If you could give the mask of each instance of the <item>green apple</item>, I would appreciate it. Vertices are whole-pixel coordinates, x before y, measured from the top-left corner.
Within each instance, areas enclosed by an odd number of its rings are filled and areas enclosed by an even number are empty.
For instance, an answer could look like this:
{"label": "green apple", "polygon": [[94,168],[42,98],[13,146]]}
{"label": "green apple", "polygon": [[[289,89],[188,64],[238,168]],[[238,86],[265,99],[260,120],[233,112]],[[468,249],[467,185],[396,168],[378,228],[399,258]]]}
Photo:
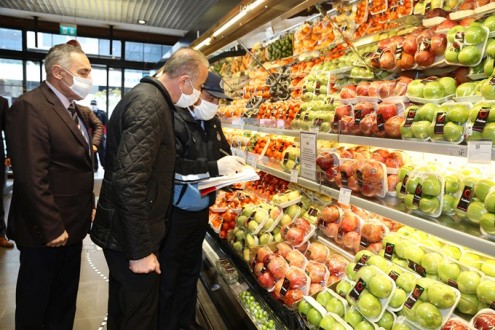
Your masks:
{"label": "green apple", "polygon": [[416,322],[416,314],[415,312],[419,306],[423,304],[423,302],[419,300],[417,300],[412,307],[412,308],[407,307],[409,306],[404,305],[401,311],[402,313],[408,320]]}
{"label": "green apple", "polygon": [[443,139],[446,141],[458,143],[462,142],[464,137],[464,127],[459,124],[458,124],[451,121],[445,124],[443,128]]}
{"label": "green apple", "polygon": [[476,45],[480,44],[484,42],[488,34],[485,27],[481,26],[471,25],[465,31],[465,41],[467,44]]}
{"label": "green apple", "polygon": [[391,312],[387,310],[380,319],[377,323],[378,326],[386,330],[391,330],[395,320],[394,316]]}
{"label": "green apple", "polygon": [[440,202],[438,198],[429,196],[425,196],[420,198],[419,203],[419,208],[423,213],[431,215],[437,213],[440,207]]}
{"label": "green apple", "polygon": [[[484,20],[483,25],[487,27],[490,31],[495,31],[495,15],[491,15]],[[490,56],[495,57],[495,53],[494,51],[494,55],[490,55]],[[490,40],[492,40],[491,38]]]}
{"label": "green apple", "polygon": [[357,279],[357,273],[354,269],[356,265],[356,263],[354,262],[349,262],[346,267],[345,270],[346,276],[350,279],[354,281]]}
{"label": "green apple", "polygon": [[479,255],[471,252],[464,252],[459,259],[459,262],[463,265],[467,267],[471,267],[476,269],[480,269],[481,267],[482,261]]}
{"label": "green apple", "polygon": [[431,122],[430,121],[420,120],[422,121],[413,122],[411,125],[411,131],[414,138],[423,140],[428,138],[429,137],[428,133],[428,129]]}
{"label": "green apple", "polygon": [[321,320],[319,326],[320,329],[328,330],[332,330],[335,329],[336,321],[331,315],[325,315]]}
{"label": "green apple", "polygon": [[356,278],[358,279],[360,278],[361,279],[368,284],[370,283],[371,279],[379,274],[379,272],[373,267],[367,266],[363,266],[357,273]]}
{"label": "green apple", "polygon": [[495,260],[493,259],[489,259],[482,263],[481,268],[480,270],[486,275],[488,276],[495,277]]}
{"label": "green apple", "polygon": [[436,306],[438,308],[442,309],[446,309],[452,307],[456,303],[457,297],[455,292],[453,288],[443,284],[438,283],[431,286],[428,290],[428,296],[429,302]]}
{"label": "green apple", "polygon": [[376,255],[372,255],[369,259],[367,263],[369,265],[373,265],[377,267],[384,272],[387,272],[389,265],[388,261],[383,257]]}
{"label": "green apple", "polygon": [[344,297],[352,290],[353,286],[351,283],[345,280],[342,280],[338,282],[338,283],[335,290],[337,294]]}
{"label": "green apple", "polygon": [[467,66],[473,66],[479,63],[481,59],[482,55],[482,53],[479,47],[475,45],[467,45],[469,46],[464,46],[460,51],[458,55],[458,59],[459,63],[460,63]]}
{"label": "green apple", "polygon": [[487,211],[491,213],[495,213],[495,191],[492,191],[487,194],[484,200],[484,205]]}
{"label": "green apple", "polygon": [[416,276],[410,272],[404,272],[397,278],[396,283],[396,285],[400,288],[407,292],[411,292],[415,286]]}
{"label": "green apple", "polygon": [[415,311],[415,319],[418,324],[425,328],[430,329],[435,329],[441,326],[443,320],[443,316],[437,307],[430,303],[426,302],[417,307]]}
{"label": "green apple", "polygon": [[344,317],[345,313],[345,307],[343,303],[338,298],[334,297],[333,297],[324,305],[323,305],[327,311],[335,314],[341,317]]}
{"label": "green apple", "polygon": [[490,192],[491,188],[495,186],[495,181],[491,179],[485,178],[483,178],[476,182],[475,186],[474,187],[474,191],[475,197],[476,197],[481,201],[483,202],[488,194]]}
{"label": "green apple", "polygon": [[368,292],[364,291],[360,295],[358,302],[358,306],[359,310],[364,317],[369,318],[375,318],[379,316],[382,312],[382,308],[380,300],[372,294]]}
{"label": "green apple", "polygon": [[352,326],[353,328],[359,324],[363,319],[362,315],[359,313],[357,309],[353,308],[347,311],[344,317],[344,320]]}
{"label": "green apple", "polygon": [[446,261],[439,265],[438,270],[438,274],[442,282],[447,283],[450,281],[457,281],[458,276],[461,274],[461,268],[458,264],[451,262]]}
{"label": "green apple", "polygon": [[407,91],[407,95],[408,95],[419,98],[423,98],[423,92],[424,86],[421,80],[413,80],[408,84]]}
{"label": "green apple", "polygon": [[307,317],[308,322],[312,325],[316,326],[320,326],[319,325],[323,317],[321,313],[315,308],[311,308],[308,312]]}
{"label": "green apple", "polygon": [[406,300],[407,299],[407,295],[405,291],[401,288],[396,288],[396,289],[393,293],[391,298],[389,302],[389,306],[395,309],[401,307]]}
{"label": "green apple", "polygon": [[443,86],[445,91],[445,95],[451,95],[455,94],[457,85],[455,79],[451,77],[443,77],[438,80],[442,86]]}
{"label": "green apple", "polygon": [[437,196],[441,194],[443,188],[440,180],[438,177],[429,175],[422,182],[422,193],[430,196]]}
{"label": "green apple", "polygon": [[460,258],[462,252],[460,248],[456,246],[447,244],[446,243],[443,247],[442,245],[442,253],[443,251],[445,255],[457,260]]}
{"label": "green apple", "polygon": [[452,214],[454,211],[456,197],[450,194],[444,194],[443,199],[442,209],[442,213],[447,214]]}
{"label": "green apple", "polygon": [[473,82],[465,82],[458,86],[456,90],[456,97],[470,96],[473,95],[477,84]]}
{"label": "green apple", "polygon": [[464,314],[471,315],[475,315],[478,311],[478,306],[480,302],[478,298],[474,293],[473,295],[462,293],[461,291],[461,296],[459,301],[456,307],[458,311],[459,311]]}
{"label": "green apple", "polygon": [[[480,83],[481,85],[481,95],[486,98],[484,99],[491,100],[495,99],[495,85],[490,82],[490,80],[484,80]],[[473,109],[470,111],[473,112]]]}
{"label": "green apple", "polygon": [[453,26],[455,27],[450,28],[447,34],[447,38],[448,42],[452,44],[455,40],[456,34],[459,32],[464,32],[465,30],[464,26],[459,25]]}
{"label": "green apple", "polygon": [[481,216],[480,221],[480,226],[487,234],[491,235],[495,235],[495,215],[494,213],[486,212]]}
{"label": "green apple", "polygon": [[446,94],[445,88],[444,87],[440,82],[436,81],[430,81],[425,84],[423,90],[423,97],[426,99],[436,99],[443,98]]}
{"label": "green apple", "polygon": [[459,124],[465,124],[469,116],[469,110],[467,106],[460,104],[455,104],[453,105],[449,105],[449,110],[448,108],[446,120],[450,122],[453,122]]}
{"label": "green apple", "polygon": [[493,144],[494,142],[495,144],[495,122],[490,122],[492,123],[487,123],[483,129],[482,134],[482,138],[484,139],[491,140]]}
{"label": "green apple", "polygon": [[392,328],[392,330],[411,330],[411,327],[405,323],[395,323]]}
{"label": "green apple", "polygon": [[354,330],[374,330],[375,328],[373,324],[366,320],[363,320],[357,324],[354,328]]}
{"label": "green apple", "polygon": [[301,315],[307,315],[309,311],[312,307],[310,303],[304,299],[300,301],[298,305],[298,313]]}
{"label": "green apple", "polygon": [[370,292],[371,293],[375,296],[379,298],[385,298],[389,297],[392,292],[393,288],[393,284],[391,280],[388,276],[380,274],[378,274],[371,279],[367,286]]}
{"label": "green apple", "polygon": [[459,63],[459,49],[456,48],[452,46],[448,46],[444,54],[445,58],[445,60],[449,63]]}
{"label": "green apple", "polygon": [[479,224],[481,220],[481,216],[487,212],[487,211],[484,206],[483,202],[477,201],[471,201],[467,209],[466,214],[467,217],[472,223]]}
{"label": "green apple", "polygon": [[480,301],[481,302],[487,304],[492,304],[495,300],[495,281],[492,279],[485,278],[483,279],[482,279],[476,291],[476,294]]}
{"label": "green apple", "polygon": [[445,193],[450,194],[455,194],[460,191],[461,185],[461,181],[458,175],[450,174],[448,174],[444,176],[445,188]]}
{"label": "green apple", "polygon": [[406,249],[404,256],[406,260],[407,259],[414,262],[419,265],[421,264],[421,261],[425,253],[423,249],[417,245],[413,245]]}
{"label": "green apple", "polygon": [[432,274],[438,274],[438,268],[440,264],[444,261],[444,257],[439,253],[435,252],[427,252],[423,257],[421,261],[421,266],[424,268],[427,273]]}
{"label": "green apple", "polygon": [[493,57],[488,57],[488,55],[484,61],[485,62],[481,62],[483,65],[483,73],[488,77],[492,75],[494,70],[495,62]]}
{"label": "green apple", "polygon": [[461,272],[457,278],[458,289],[463,293],[470,294],[475,294],[476,290],[479,285],[481,281],[481,277],[477,272],[468,270],[466,270]]}
{"label": "green apple", "polygon": [[323,290],[318,293],[316,297],[316,301],[321,305],[324,306],[333,298],[332,296],[328,290]]}

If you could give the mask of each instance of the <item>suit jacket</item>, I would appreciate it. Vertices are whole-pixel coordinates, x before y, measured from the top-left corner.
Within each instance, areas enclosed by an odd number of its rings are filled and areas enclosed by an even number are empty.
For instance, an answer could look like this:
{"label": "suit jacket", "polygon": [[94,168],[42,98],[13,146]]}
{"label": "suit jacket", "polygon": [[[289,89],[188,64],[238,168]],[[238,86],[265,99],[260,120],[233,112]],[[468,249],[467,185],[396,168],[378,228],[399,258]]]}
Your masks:
{"label": "suit jacket", "polygon": [[[90,147],[62,103],[44,81],[40,86],[18,98],[7,113],[7,141],[14,174],[13,192],[8,220],[7,235],[20,246],[41,247],[59,236],[66,230],[69,235],[68,244],[81,242],[88,232],[91,224],[91,214],[94,203],[93,189],[94,177]],[[76,106],[81,119],[80,109]]]}

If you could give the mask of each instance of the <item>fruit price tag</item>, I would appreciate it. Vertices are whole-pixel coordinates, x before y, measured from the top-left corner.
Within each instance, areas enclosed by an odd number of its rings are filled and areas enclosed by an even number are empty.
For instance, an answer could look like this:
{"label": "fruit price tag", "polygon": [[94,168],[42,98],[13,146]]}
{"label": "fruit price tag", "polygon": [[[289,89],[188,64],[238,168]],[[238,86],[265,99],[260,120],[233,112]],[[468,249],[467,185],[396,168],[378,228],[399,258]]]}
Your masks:
{"label": "fruit price tag", "polygon": [[492,141],[468,141],[467,160],[471,163],[491,163],[491,158],[493,143]]}
{"label": "fruit price tag", "polygon": [[294,169],[292,169],[290,175],[290,182],[297,183],[298,179],[298,174],[299,176],[298,170]]}
{"label": "fruit price tag", "polygon": [[352,193],[351,189],[345,188],[340,188],[338,200],[338,202],[344,205],[349,205],[350,203],[351,191]]}

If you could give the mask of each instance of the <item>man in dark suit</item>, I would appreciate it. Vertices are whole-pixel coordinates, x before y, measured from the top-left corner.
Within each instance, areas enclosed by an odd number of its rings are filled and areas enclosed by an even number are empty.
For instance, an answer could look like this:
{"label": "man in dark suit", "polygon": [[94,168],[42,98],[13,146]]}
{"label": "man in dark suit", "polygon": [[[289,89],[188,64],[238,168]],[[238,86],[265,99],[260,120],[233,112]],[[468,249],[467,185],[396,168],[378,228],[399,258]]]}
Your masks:
{"label": "man in dark suit", "polygon": [[90,62],[82,50],[71,45],[62,44],[52,47],[45,58],[46,79],[40,86],[18,98],[7,113],[7,142],[14,173],[14,185],[7,229],[7,236],[14,240],[20,252],[20,264],[16,292],[16,329],[72,329],[74,320],[80,272],[82,242],[90,228],[92,210],[94,206],[91,137],[75,101],[85,98],[92,86]]}
{"label": "man in dark suit", "polygon": [[[5,184],[6,175],[5,170],[5,157],[4,142],[2,133],[5,129],[5,116],[6,112],[9,107],[7,98],[0,96],[0,195],[3,197],[3,191]],[[5,213],[3,202],[3,198],[0,202],[0,247],[11,248],[15,245],[7,239],[6,234],[6,225],[4,217]]]}

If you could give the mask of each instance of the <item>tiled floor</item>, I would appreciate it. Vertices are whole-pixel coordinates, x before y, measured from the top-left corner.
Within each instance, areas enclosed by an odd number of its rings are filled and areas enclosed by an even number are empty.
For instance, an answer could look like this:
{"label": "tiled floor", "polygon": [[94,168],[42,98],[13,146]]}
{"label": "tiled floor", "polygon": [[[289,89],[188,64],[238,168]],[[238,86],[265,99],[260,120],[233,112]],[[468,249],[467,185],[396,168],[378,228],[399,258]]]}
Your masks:
{"label": "tiled floor", "polygon": [[[108,288],[107,283],[108,269],[102,251],[95,246],[88,237],[84,241],[82,257],[81,274],[74,330],[90,330],[105,329],[105,319],[107,308],[107,292]],[[15,305],[15,289],[19,263],[19,253],[17,249],[9,249],[0,248],[0,330],[11,330],[15,329],[14,319]],[[10,200],[10,195],[4,196],[4,202],[7,211]],[[95,179],[101,180],[102,176],[102,172],[95,173]],[[99,191],[99,182],[97,181],[94,189]]]}

